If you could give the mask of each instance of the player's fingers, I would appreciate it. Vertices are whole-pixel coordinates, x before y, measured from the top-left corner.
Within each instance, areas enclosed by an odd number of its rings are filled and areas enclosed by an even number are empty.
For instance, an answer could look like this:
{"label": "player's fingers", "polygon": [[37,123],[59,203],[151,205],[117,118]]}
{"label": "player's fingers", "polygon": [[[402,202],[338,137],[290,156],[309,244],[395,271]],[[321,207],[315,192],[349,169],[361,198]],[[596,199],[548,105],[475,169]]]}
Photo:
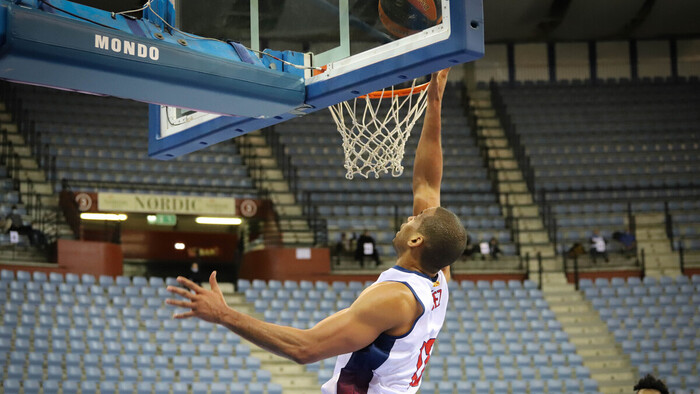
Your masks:
{"label": "player's fingers", "polygon": [[173,286],[168,286],[167,289],[170,292],[192,300],[193,300],[195,295],[189,291],[188,290]]}
{"label": "player's fingers", "polygon": [[192,309],[194,307],[194,303],[178,300],[170,299],[166,299],[166,304],[167,304],[179,307]]}
{"label": "player's fingers", "polygon": [[216,279],[216,271],[213,271],[210,276],[209,281],[210,285],[212,290],[216,292],[220,292],[220,287],[219,289],[218,283]]}
{"label": "player's fingers", "polygon": [[201,293],[204,289],[195,283],[185,277],[179,276],[177,279],[178,283],[179,283],[194,291],[197,293]]}
{"label": "player's fingers", "polygon": [[185,319],[190,318],[195,316],[194,312],[191,311],[189,312],[178,314],[174,314],[173,317],[175,319]]}

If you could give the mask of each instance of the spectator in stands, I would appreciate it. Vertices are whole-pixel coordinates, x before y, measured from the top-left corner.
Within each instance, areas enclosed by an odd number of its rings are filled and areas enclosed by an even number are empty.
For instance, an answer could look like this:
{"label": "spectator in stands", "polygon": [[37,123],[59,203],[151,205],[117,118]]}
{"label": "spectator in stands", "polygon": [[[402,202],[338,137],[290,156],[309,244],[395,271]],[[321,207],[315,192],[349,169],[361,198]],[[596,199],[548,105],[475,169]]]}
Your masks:
{"label": "spectator in stands", "polygon": [[199,248],[196,248],[195,253],[195,261],[191,264],[189,273],[188,278],[193,282],[198,284],[202,282],[202,275],[200,272],[199,268],[201,261],[201,253]]}
{"label": "spectator in stands", "polygon": [[498,239],[494,236],[493,235],[489,242],[490,255],[494,261],[498,259],[498,254],[502,254],[502,252],[500,248],[499,247],[499,243]]}
{"label": "spectator in stands", "polygon": [[604,257],[605,262],[609,262],[607,250],[607,242],[604,237],[600,233],[597,229],[593,231],[593,235],[590,240],[590,257],[595,265],[597,257]]}
{"label": "spectator in stands", "polygon": [[576,242],[567,250],[566,255],[568,258],[572,258],[573,259],[579,257],[577,256],[585,255],[585,250],[582,244],[578,242]]}
{"label": "spectator in stands", "polygon": [[348,238],[346,233],[344,232],[340,234],[340,237],[335,246],[335,250],[336,264],[340,264],[341,257],[347,255],[351,255],[353,250],[352,245],[354,239],[354,235],[352,238]]}
{"label": "spectator in stands", "polygon": [[490,243],[486,241],[480,235],[480,238],[478,244],[478,250],[481,255],[481,260],[485,260],[487,255],[488,257],[491,253]]}
{"label": "spectator in stands", "polygon": [[478,252],[478,245],[476,245],[472,244],[472,242],[471,238],[467,233],[467,238],[465,248],[463,254],[463,256],[467,259],[469,259],[474,253]]}
{"label": "spectator in stands", "polygon": [[199,264],[197,262],[193,262],[190,267],[190,271],[188,277],[191,281],[198,284],[201,283],[199,268]]}
{"label": "spectator in stands", "polygon": [[11,221],[5,218],[0,218],[0,228],[2,228],[2,233],[5,234],[9,232],[11,224]]}
{"label": "spectator in stands", "polygon": [[648,374],[641,379],[640,379],[633,389],[638,394],[669,394],[669,391],[664,382],[656,378],[650,374]]}
{"label": "spectator in stands", "polygon": [[364,261],[365,257],[372,257],[378,267],[381,263],[375,241],[373,237],[370,234],[368,230],[364,230],[362,235],[357,239],[357,243],[355,253],[355,259],[360,262],[360,266],[364,268]]}
{"label": "spectator in stands", "polygon": [[621,253],[628,257],[636,255],[636,237],[630,232],[629,228],[625,228],[625,230],[621,232],[617,232],[613,233],[613,239],[619,242],[622,246]]}
{"label": "spectator in stands", "polygon": [[10,213],[6,217],[6,227],[9,229],[5,232],[13,231],[17,231],[20,235],[27,235],[29,231],[28,230],[32,227],[28,226],[24,226],[23,221],[21,216],[18,212],[17,206],[13,205]]}
{"label": "spectator in stands", "polygon": [[27,234],[31,245],[32,245],[41,249],[45,249],[48,245],[48,241],[45,234],[40,230],[35,227],[35,223],[31,221],[28,232]]}

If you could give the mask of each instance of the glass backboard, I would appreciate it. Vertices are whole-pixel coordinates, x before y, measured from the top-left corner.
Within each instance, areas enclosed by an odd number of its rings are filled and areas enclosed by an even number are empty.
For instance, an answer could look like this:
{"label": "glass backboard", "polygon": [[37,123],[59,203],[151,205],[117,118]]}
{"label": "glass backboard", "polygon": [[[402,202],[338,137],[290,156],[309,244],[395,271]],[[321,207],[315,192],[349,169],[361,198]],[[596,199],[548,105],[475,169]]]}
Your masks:
{"label": "glass backboard", "polygon": [[[301,69],[274,62],[278,69],[303,76],[306,89],[304,103],[291,111],[265,117],[221,116],[151,105],[149,153],[154,157],[164,159],[175,157],[233,137],[315,111],[358,96],[419,77],[444,68],[480,58],[484,52],[482,0],[304,0],[209,0],[204,3],[197,0],[176,0],[176,21],[182,30],[201,36],[236,41],[251,49],[261,59],[267,57],[256,52],[271,48],[277,57],[289,50],[298,55],[293,60]],[[419,6],[436,4],[436,12],[424,14],[411,7]],[[397,36],[394,23],[407,28],[402,37]]]}

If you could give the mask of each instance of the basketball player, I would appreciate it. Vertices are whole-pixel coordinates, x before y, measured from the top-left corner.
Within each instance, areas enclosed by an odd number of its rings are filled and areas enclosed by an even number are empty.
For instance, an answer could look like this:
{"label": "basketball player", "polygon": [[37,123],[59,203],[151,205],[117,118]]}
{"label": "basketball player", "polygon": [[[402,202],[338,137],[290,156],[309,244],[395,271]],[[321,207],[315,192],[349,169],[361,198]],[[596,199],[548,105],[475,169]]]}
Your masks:
{"label": "basketball player", "polygon": [[461,257],[466,241],[466,232],[460,221],[454,214],[440,207],[440,187],[442,174],[441,127],[441,102],[449,69],[433,74],[428,90],[428,105],[423,127],[415,158],[413,179],[414,213],[401,227],[393,242],[398,257],[396,266],[383,272],[375,283],[363,291],[349,308],[340,311],[321,321],[312,328],[304,330],[263,322],[228,307],[216,281],[216,271],[210,275],[211,290],[207,290],[180,276],[177,281],[192,291],[170,286],[167,290],[188,300],[167,300],[168,304],[191,310],[173,316],[178,319],[196,317],[225,327],[262,348],[301,364],[312,363],[322,359],[338,356],[333,377],[322,386],[322,393],[415,393],[419,387],[435,341],[444,321],[448,298],[449,265]]}

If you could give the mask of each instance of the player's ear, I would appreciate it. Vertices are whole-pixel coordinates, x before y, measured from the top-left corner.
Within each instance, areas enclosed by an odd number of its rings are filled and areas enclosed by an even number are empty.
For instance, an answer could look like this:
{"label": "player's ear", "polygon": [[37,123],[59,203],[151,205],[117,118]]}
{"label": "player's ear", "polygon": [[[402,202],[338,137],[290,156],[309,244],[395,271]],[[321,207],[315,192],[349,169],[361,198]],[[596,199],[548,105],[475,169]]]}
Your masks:
{"label": "player's ear", "polygon": [[409,247],[417,247],[423,244],[424,242],[424,237],[420,234],[415,234],[409,239],[408,244]]}

